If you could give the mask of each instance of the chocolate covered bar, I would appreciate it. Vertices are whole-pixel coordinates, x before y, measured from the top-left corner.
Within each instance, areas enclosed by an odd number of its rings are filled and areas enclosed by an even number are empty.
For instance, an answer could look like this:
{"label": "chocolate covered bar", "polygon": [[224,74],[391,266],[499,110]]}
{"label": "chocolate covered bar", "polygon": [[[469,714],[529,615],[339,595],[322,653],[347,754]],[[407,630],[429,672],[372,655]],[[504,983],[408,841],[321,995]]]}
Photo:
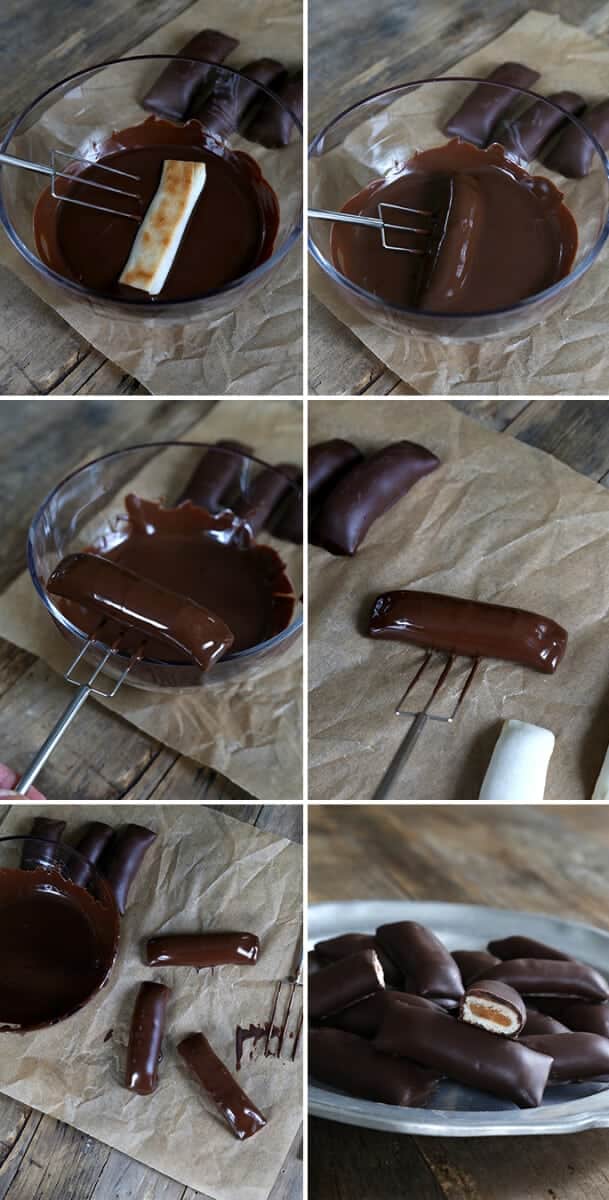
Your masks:
{"label": "chocolate covered bar", "polygon": [[99,868],[113,891],[119,910],[123,914],[126,908],[129,890],[140,868],[147,850],[156,838],[156,833],[142,826],[135,824],[127,824],[116,833],[104,851],[100,860]]}
{"label": "chocolate covered bar", "polygon": [[609,1039],[592,1033],[582,1032],[570,1033],[565,1033],[525,1036],[520,1039],[521,1043],[540,1053],[550,1055],[553,1059],[549,1081],[557,1083],[575,1082],[598,1078],[609,1078]]}
{"label": "chocolate covered bar", "polygon": [[300,490],[291,489],[281,506],[278,518],[273,527],[273,533],[279,538],[301,546],[303,542],[303,478],[300,472],[292,477]]}
{"label": "chocolate covered bar", "polygon": [[398,1005],[388,1009],[380,1030],[373,1042],[374,1048],[383,1053],[411,1059],[463,1084],[506,1098],[521,1107],[533,1107],[540,1104],[552,1064],[552,1058],[514,1040],[504,1038],[427,1009]]}
{"label": "chocolate covered bar", "polygon": [[137,994],[132,1020],[128,1047],[125,1080],[126,1088],[141,1095],[148,1095],[156,1090],[158,1078],[158,1069],[168,1001],[171,989],[163,984],[145,981],[141,984]]}
{"label": "chocolate covered bar", "polygon": [[479,258],[481,231],[483,227],[485,202],[480,180],[473,175],[464,174],[451,179],[449,183],[449,198],[433,257],[418,298],[418,308],[429,312],[448,313],[461,313],[468,308],[467,289]]}
{"label": "chocolate covered bar", "polygon": [[397,986],[403,982],[403,974],[384,951],[375,935],[354,932],[341,935],[315,943],[314,950],[319,960],[327,962],[335,962],[350,956],[361,950],[370,949],[376,952],[379,958],[384,972],[386,986]]}
{"label": "chocolate covered bar", "polygon": [[421,479],[440,465],[438,458],[424,447],[408,441],[400,441],[385,447],[351,468],[332,490],[324,502],[313,524],[311,538],[314,543],[337,555],[351,555],[355,553],[374,522],[392,507]]}
{"label": "chocolate covered bar", "polygon": [[[237,39],[217,31],[206,29],[191,38],[176,54],[176,61],[168,65],[142,100],[143,107],[159,115],[178,121],[185,119],[196,93],[208,80],[213,69],[207,64],[212,63],[220,64],[239,44]],[[178,61],[180,59],[207,60],[199,63],[193,61]]]}
{"label": "chocolate covered bar", "polygon": [[385,951],[404,973],[407,989],[427,998],[447,1000],[457,1002],[463,994],[463,984],[458,966],[442,942],[426,927],[410,920],[380,926],[376,932],[376,936]]}
{"label": "chocolate covered bar", "polygon": [[25,842],[22,853],[21,868],[28,870],[35,869],[38,865],[48,864],[53,861],[53,845],[61,841],[66,825],[65,821],[38,816],[34,819],[28,836],[37,839],[35,843]]}
{"label": "chocolate covered bar", "polygon": [[314,1021],[320,1020],[372,994],[385,986],[383,971],[379,958],[373,950],[365,949],[345,959],[331,963],[309,977],[309,1016]]}
{"label": "chocolate covered bar", "polygon": [[425,1103],[439,1079],[438,1073],[408,1061],[379,1053],[366,1040],[341,1030],[324,1028],[311,1031],[309,1035],[309,1070],[313,1079],[340,1089],[351,1095],[386,1104],[420,1107]]}
{"label": "chocolate covered bar", "polygon": [[72,880],[84,886],[89,882],[91,872],[89,864],[97,865],[98,861],[113,835],[114,831],[110,826],[102,822],[90,822],[84,832],[76,843],[75,848],[82,857],[87,860],[86,863],[74,863],[71,873]]}
{"label": "chocolate covered bar", "polygon": [[[246,495],[241,496],[234,506],[234,512],[248,524],[254,536],[257,536],[271,518],[273,512],[290,490],[290,480],[295,480],[300,474],[299,468],[289,463],[280,463],[277,468],[269,467],[263,468],[253,480]],[[299,496],[300,506],[302,502]]]}
{"label": "chocolate covered bar", "polygon": [[51,594],[98,611],[101,616],[115,619],[119,624],[164,642],[186,654],[205,672],[233,645],[234,635],[223,620],[211,611],[181,595],[140,576],[131,570],[97,554],[77,553],[65,557],[54,570],[47,581],[47,589]]}
{"label": "chocolate covered bar", "polygon": [[211,92],[200,105],[194,104],[189,113],[189,118],[196,117],[208,131],[219,137],[225,138],[236,131],[248,108],[259,93],[257,83],[270,88],[273,83],[281,78],[285,70],[281,63],[271,58],[263,58],[249,63],[235,76],[226,74],[215,80]]}
{"label": "chocolate covered bar", "polygon": [[[556,1017],[545,1016],[545,1020],[561,1025],[572,1031],[593,1033],[609,1039],[609,1003],[570,1002],[557,1006]],[[553,1030],[548,1029],[547,1032],[560,1032],[557,1030]],[[530,1032],[542,1032],[542,1030],[530,1030]]]}
{"label": "chocolate covered bar", "polygon": [[228,964],[245,965],[254,965],[258,959],[259,949],[259,940],[256,935],[246,932],[211,932],[200,934],[167,934],[149,939],[146,945],[146,963],[150,966],[182,966],[205,968]]}
{"label": "chocolate covered bar", "polygon": [[443,127],[443,131],[450,136],[458,136],[481,147],[486,145],[490,137],[493,127],[518,96],[510,88],[531,88],[539,77],[539,73],[520,63],[506,62],[494,69],[486,78],[486,84],[510,85],[510,87],[490,87],[483,84],[476,86],[456,112],[449,118]]}
{"label": "chocolate covered bar", "polygon": [[380,1028],[388,1007],[397,1003],[407,1003],[417,1007],[427,1007],[443,1014],[449,1019],[446,1011],[433,1001],[413,994],[395,990],[390,991],[382,990],[375,993],[326,1018],[323,1024],[366,1038],[374,1037]]}
{"label": "chocolate covered bar", "polygon": [[[527,1007],[526,1012],[526,1019],[523,1031],[524,1036],[543,1034],[556,1034],[569,1032],[568,1027],[555,1018],[531,1008]],[[594,1005],[589,1007],[602,1007]]]}
{"label": "chocolate covered bar", "polygon": [[452,956],[459,967],[464,987],[467,988],[475,979],[483,977],[487,969],[495,965],[500,959],[487,951],[463,950],[452,951]]}
{"label": "chocolate covered bar", "polygon": [[521,162],[528,163],[537,158],[544,145],[567,121],[565,114],[550,106],[550,103],[558,105],[570,114],[579,115],[585,107],[585,102],[579,94],[569,91],[562,91],[548,95],[547,100],[539,100],[532,104],[520,115],[499,129],[493,131],[493,140],[499,141],[508,153],[516,156]]}
{"label": "chocolate covered bar", "polygon": [[311,445],[308,450],[308,492],[310,513],[320,505],[333,488],[352,466],[362,461],[363,456],[356,446],[341,437]]}
{"label": "chocolate covered bar", "polygon": [[219,441],[205,453],[179,497],[176,501],[176,505],[189,500],[194,504],[213,513],[220,507],[222,501],[230,499],[230,491],[238,482],[244,463],[240,455],[248,455],[252,453],[252,448],[237,441],[227,439]]}
{"label": "chocolate covered bar", "polygon": [[285,109],[268,98],[263,99],[258,110],[244,131],[248,140],[258,143],[268,148],[282,148],[288,144],[294,125],[289,113],[293,113],[301,125],[303,117],[303,81],[302,70],[286,77],[273,89],[277,96],[285,105]]}
{"label": "chocolate covered bar", "polygon": [[[590,171],[595,152],[592,142],[573,122],[560,137],[545,160],[545,166],[570,178],[580,178],[586,176]],[[609,148],[609,98],[587,110],[580,119],[582,123],[599,142],[604,149]]]}
{"label": "chocolate covered bar", "polygon": [[500,939],[496,939],[488,943],[488,952],[503,961],[518,958],[531,958],[564,961],[572,961],[570,956],[544,943],[528,937],[519,935],[513,935]]}
{"label": "chocolate covered bar", "polygon": [[371,637],[401,641],[449,653],[475,657],[486,657],[514,662],[546,674],[554,673],[566,650],[568,634],[550,618],[511,607],[485,603],[420,591],[402,590],[384,593],[375,600],[369,621],[368,632]]}
{"label": "chocolate covered bar", "polygon": [[479,1027],[495,1034],[510,1037],[517,1036],[523,1029],[526,1019],[526,1008],[523,999],[514,988],[498,980],[481,979],[469,986],[461,1000],[459,1016],[466,1023]]}
{"label": "chocolate covered bar", "polygon": [[266,1119],[257,1107],[236,1082],[226,1067],[216,1054],[205,1036],[201,1033],[193,1033],[179,1043],[178,1050],[185,1062],[216,1106],[236,1137],[241,1140],[251,1137],[266,1125]]}
{"label": "chocolate covered bar", "polygon": [[521,995],[530,996],[567,998],[590,1001],[601,1001],[609,998],[609,986],[606,980],[600,973],[590,966],[570,960],[565,961],[529,958],[519,958],[499,963],[487,973],[487,980],[500,980],[515,988]]}

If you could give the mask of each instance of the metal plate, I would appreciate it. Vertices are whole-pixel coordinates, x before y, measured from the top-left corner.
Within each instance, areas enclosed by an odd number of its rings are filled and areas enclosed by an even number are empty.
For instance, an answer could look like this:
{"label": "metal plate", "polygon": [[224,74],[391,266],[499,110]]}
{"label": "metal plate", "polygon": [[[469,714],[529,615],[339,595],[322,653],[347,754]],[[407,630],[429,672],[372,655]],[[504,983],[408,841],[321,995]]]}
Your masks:
{"label": "metal plate", "polygon": [[[511,1103],[451,1082],[440,1083],[426,1108],[406,1108],[357,1099],[309,1081],[309,1112],[315,1116],[367,1128],[431,1136],[486,1136],[565,1133],[609,1126],[609,1085],[603,1084],[560,1085],[548,1088],[541,1107],[521,1110]],[[591,965],[609,978],[609,932],[576,922],[538,914],[470,905],[424,902],[360,901],[323,903],[309,908],[309,949],[317,941],[348,932],[373,932],[380,924],[411,919],[430,927],[449,949],[483,949],[489,940],[517,933],[546,942]]]}

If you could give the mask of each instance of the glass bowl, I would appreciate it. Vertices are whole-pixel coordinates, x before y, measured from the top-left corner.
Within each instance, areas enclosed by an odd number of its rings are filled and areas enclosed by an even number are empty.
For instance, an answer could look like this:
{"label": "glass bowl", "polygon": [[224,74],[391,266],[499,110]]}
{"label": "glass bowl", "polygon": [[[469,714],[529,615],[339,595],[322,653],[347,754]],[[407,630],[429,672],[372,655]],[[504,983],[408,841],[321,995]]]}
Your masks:
{"label": "glass bowl", "polygon": [[466,77],[426,79],[390,88],[357,103],[334,118],[312,141],[309,152],[310,205],[315,208],[336,211],[369,182],[398,173],[415,152],[443,145],[449,140],[441,128],[475,86],[481,85],[491,94],[512,92],[516,113],[538,100],[580,129],[591,145],[594,160],[590,173],[582,179],[567,179],[549,170],[542,162],[522,163],[532,175],[547,177],[559,188],[578,226],[578,248],[570,273],[551,287],[508,308],[469,314],[432,313],[389,303],[353,282],[339,271],[332,260],[330,248],[331,222],[312,219],[309,223],[309,251],[338,296],[375,323],[400,334],[413,333],[423,337],[441,337],[464,340],[520,331],[539,323],[565,302],[600,254],[609,234],[609,163],[601,146],[575,117],[531,91]]}
{"label": "glass bowl", "polygon": [[[301,488],[281,471],[252,456],[209,443],[189,442],[163,442],[135,446],[102,456],[68,475],[44,500],[30,526],[27,549],[28,566],[33,584],[47,612],[74,649],[74,658],[86,643],[86,636],[66,616],[46,592],[46,581],[62,557],[98,544],[102,538],[113,544],[120,540],[120,524],[124,517],[124,496],[130,491],[146,499],[161,500],[169,507],[177,501],[205,450],[213,449],[239,461],[239,481],[230,503],[248,500],[252,483],[262,469],[273,470],[290,484],[287,495],[301,496]],[[270,655],[280,655],[302,630],[302,605],[296,600],[290,624],[275,636],[253,647],[223,656],[207,674],[191,663],[162,661],[145,657],[129,671],[126,683],[148,690],[180,689],[216,685],[255,667]],[[302,595],[303,547],[273,537],[272,528],[257,535],[256,544],[273,546],[284,562],[296,596]],[[110,659],[103,672],[116,680],[129,662],[129,654],[117,653]],[[101,643],[95,643],[86,654],[86,661],[97,666],[106,650]]]}
{"label": "glass bowl", "polygon": [[[4,966],[0,980],[0,1032],[26,1032],[50,1027],[79,1011],[107,984],[117,956],[120,932],[120,916],[112,890],[95,866],[69,845],[29,836],[0,837],[0,956]],[[71,910],[69,929],[75,933],[74,917],[77,910],[78,935],[85,939],[94,958],[91,972],[79,982],[72,962],[50,961],[46,951],[49,936],[57,920],[63,937],[66,933],[65,905],[68,899]],[[31,975],[33,998],[24,1011],[24,1018],[17,1019],[18,1002],[10,988],[7,960],[20,968],[22,979]],[[46,916],[43,934],[40,927],[41,904]],[[24,885],[20,874],[28,875],[26,891],[20,891]],[[71,985],[62,991],[63,981]],[[36,914],[29,906],[36,904]]]}
{"label": "glass bowl", "polygon": [[[254,159],[278,198],[279,224],[272,255],[249,273],[197,299],[152,302],[148,299],[110,297],[90,290],[52,270],[40,259],[34,239],[33,214],[38,199],[49,183],[48,177],[9,165],[0,166],[0,220],[9,239],[28,264],[58,292],[58,302],[65,293],[90,306],[97,315],[159,323],[215,320],[234,311],[239,302],[265,284],[269,287],[270,279],[302,232],[302,128],[295,115],[269,90],[257,84],[257,96],[269,99],[290,117],[295,133],[287,147],[269,150],[236,135],[226,139],[231,148],[246,152]],[[180,61],[176,56],[156,55],[132,57],[103,63],[67,77],[42,93],[14,120],[0,143],[1,152],[45,164],[50,161],[51,148],[67,151],[95,160],[97,146],[113,132],[148,119],[151,114],[138,103],[169,63]],[[239,83],[239,73],[213,63],[209,65],[228,88]]]}

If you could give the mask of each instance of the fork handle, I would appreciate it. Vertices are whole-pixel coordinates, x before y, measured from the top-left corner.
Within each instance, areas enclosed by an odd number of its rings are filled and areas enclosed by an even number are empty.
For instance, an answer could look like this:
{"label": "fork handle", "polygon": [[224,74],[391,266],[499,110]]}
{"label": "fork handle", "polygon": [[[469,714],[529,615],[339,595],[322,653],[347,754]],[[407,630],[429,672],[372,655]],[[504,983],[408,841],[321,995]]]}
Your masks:
{"label": "fork handle", "polygon": [[373,800],[383,800],[391,797],[391,793],[393,786],[401,772],[403,766],[409,758],[422,731],[428,720],[426,712],[420,712],[414,719],[372,797]]}
{"label": "fork handle", "polygon": [[43,767],[63,735],[91,693],[91,688],[87,685],[81,685],[78,689],[74,698],[66,708],[49,735],[14,789],[18,795],[25,795]]}
{"label": "fork handle", "polygon": [[375,228],[383,228],[384,223],[380,218],[376,218],[342,212],[336,212],[327,210],[309,209],[308,216],[317,219],[354,224],[359,224]]}
{"label": "fork handle", "polygon": [[16,157],[0,151],[0,164],[20,167],[21,168],[50,176],[54,173],[52,167]]}

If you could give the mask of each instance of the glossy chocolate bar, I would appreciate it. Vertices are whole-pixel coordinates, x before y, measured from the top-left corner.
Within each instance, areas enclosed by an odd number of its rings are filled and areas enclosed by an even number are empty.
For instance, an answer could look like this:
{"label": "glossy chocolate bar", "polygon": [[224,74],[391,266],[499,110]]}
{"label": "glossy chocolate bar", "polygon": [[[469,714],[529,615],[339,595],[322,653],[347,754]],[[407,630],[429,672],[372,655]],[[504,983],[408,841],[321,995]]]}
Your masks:
{"label": "glossy chocolate bar", "polygon": [[145,854],[157,836],[155,832],[136,824],[127,824],[116,832],[100,858],[99,868],[113,891],[119,910],[123,914],[126,908],[129,891],[141,867]]}
{"label": "glossy chocolate bar", "polygon": [[565,961],[529,958],[507,960],[498,964],[487,973],[487,979],[499,979],[513,987],[522,995],[529,996],[568,998],[590,1001],[601,1001],[609,998],[609,986],[606,979],[595,969],[585,964],[570,960]]}
{"label": "glossy chocolate bar", "polygon": [[309,1035],[309,1070],[313,1079],[339,1089],[351,1095],[386,1104],[420,1107],[425,1103],[439,1079],[437,1073],[408,1061],[379,1053],[366,1040],[341,1030],[324,1028],[311,1031]]}
{"label": "glossy chocolate bar", "polygon": [[320,1020],[384,988],[384,978],[381,964],[374,950],[365,949],[347,958],[334,962],[309,976],[309,1015],[312,1021]]}
{"label": "glossy chocolate bar", "polygon": [[183,966],[199,968],[206,968],[229,964],[240,965],[253,965],[257,962],[259,951],[259,938],[250,932],[210,932],[201,934],[167,934],[149,939],[146,945],[146,961],[149,966]]}
{"label": "glossy chocolate bar", "polygon": [[384,593],[375,599],[369,622],[368,632],[371,637],[401,641],[451,654],[498,659],[514,662],[546,674],[554,673],[566,650],[568,634],[556,622],[541,615],[506,606],[485,603],[423,591],[403,590]]}
{"label": "glossy chocolate bar", "polygon": [[34,820],[28,836],[37,839],[36,842],[25,842],[22,853],[21,865],[23,869],[31,870],[38,866],[53,862],[53,845],[61,841],[66,825],[65,821],[38,816]]}
{"label": "glossy chocolate bar", "polygon": [[200,105],[194,104],[189,113],[189,118],[196,117],[206,129],[219,137],[225,138],[236,131],[248,108],[260,93],[256,85],[261,84],[269,88],[285,73],[282,64],[270,58],[263,58],[249,63],[235,75],[223,75],[214,82],[211,92]]}
{"label": "glossy chocolate bar", "polygon": [[512,935],[505,938],[492,940],[488,944],[488,952],[503,961],[518,958],[531,958],[561,961],[572,961],[570,956],[544,943],[528,937],[519,935]]}
{"label": "glossy chocolate bar", "polygon": [[494,126],[518,96],[510,87],[531,88],[539,77],[539,73],[522,64],[507,61],[494,69],[486,78],[487,85],[493,83],[511,86],[494,88],[480,84],[469,94],[461,106],[445,124],[443,128],[447,135],[460,137],[481,147],[487,144]]}
{"label": "glossy chocolate bar", "polygon": [[167,1005],[171,989],[163,984],[145,981],[141,984],[137,994],[132,1020],[127,1055],[125,1086],[130,1090],[142,1095],[148,1095],[156,1090],[158,1079],[158,1068],[165,1025]]}
{"label": "glossy chocolate bar", "polygon": [[[556,1034],[569,1032],[568,1027],[549,1015],[540,1012],[534,1009],[526,1007],[526,1019],[523,1031],[523,1035],[528,1036],[533,1036],[543,1034]],[[594,1005],[589,1007],[602,1007]]]}
{"label": "glossy chocolate bar", "polygon": [[266,1125],[266,1119],[260,1111],[237,1083],[212,1048],[206,1037],[201,1033],[193,1033],[178,1044],[178,1051],[201,1085],[219,1110],[236,1137],[241,1140],[251,1137]]}
{"label": "glossy chocolate bar", "polygon": [[315,943],[315,952],[319,960],[329,962],[339,961],[361,950],[370,949],[376,952],[382,964],[386,986],[400,986],[403,981],[403,973],[389,958],[374,935],[354,932],[341,935]]}
{"label": "glossy chocolate bar", "polygon": [[[234,513],[247,522],[254,536],[257,536],[269,521],[274,511],[291,489],[290,481],[299,478],[300,469],[291,463],[281,463],[276,467],[265,467],[255,477],[248,488],[247,495],[243,495],[234,505]],[[301,506],[302,502],[301,497],[297,497]]]}
{"label": "glossy chocolate bar", "polygon": [[101,855],[113,836],[114,831],[112,827],[102,822],[89,822],[84,832],[76,843],[75,848],[78,852],[88,862],[75,864],[71,871],[71,876],[74,881],[83,885],[87,884],[91,875],[89,864],[97,865]]}
{"label": "glossy chocolate bar", "polygon": [[500,959],[487,951],[463,950],[452,951],[452,956],[459,967],[464,987],[466,987],[476,979],[482,977],[487,969],[495,965]]}
{"label": "glossy chocolate bar", "polygon": [[341,437],[310,445],[308,452],[308,486],[309,508],[311,513],[318,508],[333,488],[352,466],[362,461],[363,456],[355,445]]}
{"label": "glossy chocolate bar", "polygon": [[101,555],[79,552],[65,557],[54,570],[47,581],[47,590],[53,595],[77,603],[142,634],[142,654],[145,654],[145,638],[161,640],[189,657],[204,671],[212,667],[233,644],[234,634],[219,616],[182,595],[147,579]]}
{"label": "glossy chocolate bar", "polygon": [[273,90],[286,108],[265,97],[258,110],[244,131],[248,140],[258,143],[268,148],[282,148],[289,143],[294,124],[289,114],[293,113],[301,125],[303,117],[303,81],[302,70],[283,79]]}
{"label": "glossy chocolate bar", "polygon": [[489,1031],[497,1035],[510,1037],[517,1036],[523,1029],[526,1019],[526,1008],[523,999],[514,988],[498,980],[488,980],[483,978],[470,985],[461,1000],[459,1016],[462,1021]]}
{"label": "glossy chocolate bar", "polygon": [[[196,93],[208,80],[213,69],[207,64],[212,63],[220,64],[239,44],[237,39],[217,31],[206,29],[191,38],[176,54],[176,61],[168,65],[142,100],[143,107],[159,115],[178,122],[186,118]],[[200,63],[193,61],[180,61],[180,59],[206,60]]]}
{"label": "glossy chocolate bar", "polygon": [[465,1085],[511,1100],[520,1107],[534,1107],[540,1104],[552,1064],[552,1058],[537,1052],[515,1040],[498,1037],[494,1034],[423,1008],[400,1005],[389,1008],[373,1046],[381,1052],[411,1059]]}
{"label": "glossy chocolate bar", "polygon": [[438,458],[424,447],[408,441],[400,441],[389,445],[352,467],[336,485],[324,502],[313,524],[311,540],[331,553],[339,555],[353,555],[366,536],[373,523],[394,505],[421,479],[440,465]]}
{"label": "glossy chocolate bar", "polygon": [[205,453],[179,497],[175,502],[176,505],[189,500],[194,504],[213,513],[223,504],[228,505],[231,491],[238,483],[245,461],[239,456],[252,454],[252,448],[237,441],[227,439],[219,441]]}
{"label": "glossy chocolate bar", "polygon": [[516,156],[522,163],[528,163],[537,158],[544,145],[567,121],[565,114],[550,106],[548,102],[558,105],[568,113],[577,115],[583,111],[586,103],[579,94],[567,90],[548,95],[547,100],[538,100],[525,110],[522,114],[499,129],[493,131],[492,139],[500,142],[508,153]]}
{"label": "glossy chocolate bar", "polygon": [[324,1028],[326,1025],[367,1038],[375,1037],[380,1028],[388,1007],[397,1003],[407,1003],[417,1007],[428,1007],[449,1017],[445,1010],[433,1001],[413,994],[395,990],[377,992],[339,1012],[333,1014],[324,1020]]}
{"label": "glossy chocolate bar", "polygon": [[457,1002],[463,994],[463,985],[459,968],[447,949],[431,930],[416,922],[404,921],[380,926],[376,932],[376,936],[385,951],[404,973],[406,989],[430,999],[443,999]]}
{"label": "glossy chocolate bar", "polygon": [[471,304],[471,287],[472,277],[480,258],[480,238],[484,223],[485,199],[482,179],[464,173],[455,175],[449,182],[449,197],[437,247],[418,298],[418,307],[425,311],[441,313],[463,313]]}
{"label": "glossy chocolate bar", "polygon": [[[545,160],[545,166],[570,178],[580,178],[586,176],[590,171],[595,152],[592,142],[574,123],[570,123]],[[609,98],[586,110],[580,119],[585,128],[598,140],[604,149],[609,148]]]}
{"label": "glossy chocolate bar", "polygon": [[[593,1033],[609,1039],[609,1003],[570,1002],[557,1006],[556,1017],[551,1017],[544,1014],[546,1021],[552,1021],[556,1024],[560,1023],[564,1027],[572,1031]],[[558,1032],[558,1030],[552,1031],[548,1029],[548,1032]],[[542,1032],[542,1030],[535,1030],[535,1032]]]}
{"label": "glossy chocolate bar", "polygon": [[520,1039],[523,1044],[540,1053],[551,1055],[553,1060],[549,1081],[557,1083],[577,1082],[597,1078],[609,1078],[609,1038],[586,1032],[568,1032],[565,1033],[525,1036]]}

